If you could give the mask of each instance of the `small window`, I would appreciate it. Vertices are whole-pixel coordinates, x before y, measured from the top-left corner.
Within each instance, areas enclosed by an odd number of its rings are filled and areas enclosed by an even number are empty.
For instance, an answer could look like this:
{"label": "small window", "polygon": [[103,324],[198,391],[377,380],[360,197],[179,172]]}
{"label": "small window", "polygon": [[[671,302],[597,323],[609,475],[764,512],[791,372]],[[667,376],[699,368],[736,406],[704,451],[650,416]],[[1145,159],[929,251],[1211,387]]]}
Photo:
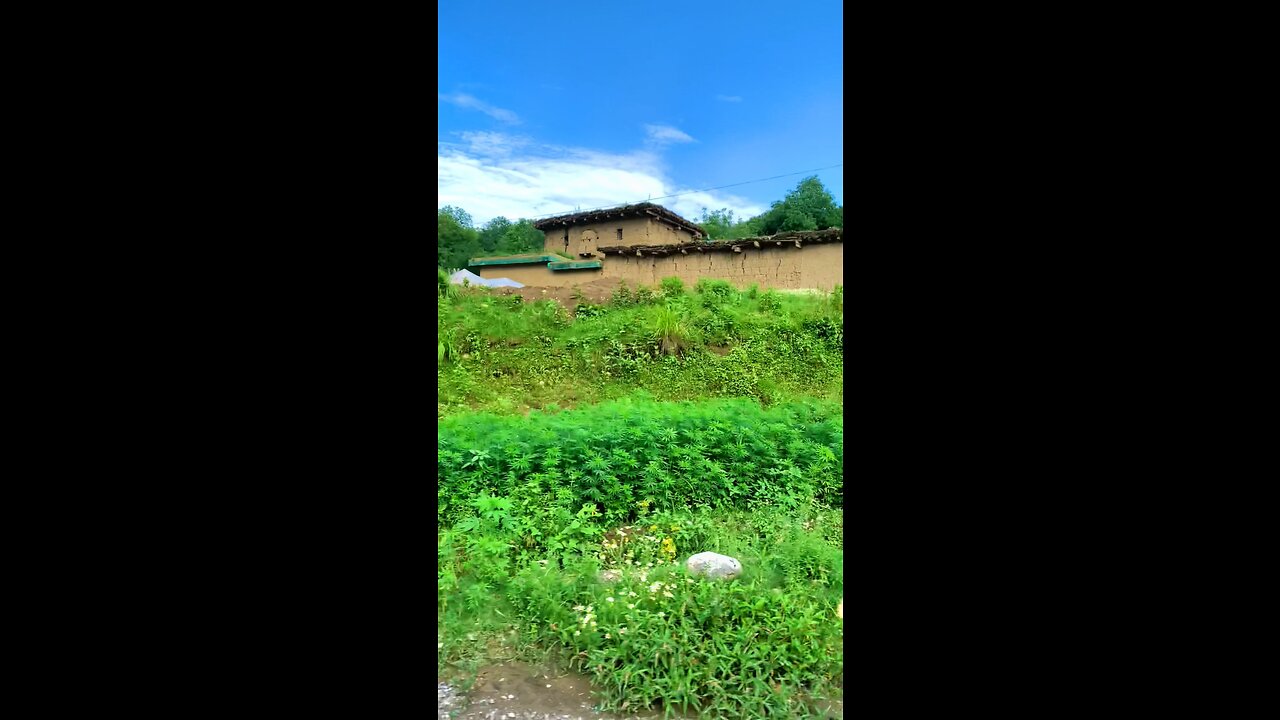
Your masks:
{"label": "small window", "polygon": [[623,238],[623,229],[618,227],[617,232],[617,239],[620,243],[621,242]]}

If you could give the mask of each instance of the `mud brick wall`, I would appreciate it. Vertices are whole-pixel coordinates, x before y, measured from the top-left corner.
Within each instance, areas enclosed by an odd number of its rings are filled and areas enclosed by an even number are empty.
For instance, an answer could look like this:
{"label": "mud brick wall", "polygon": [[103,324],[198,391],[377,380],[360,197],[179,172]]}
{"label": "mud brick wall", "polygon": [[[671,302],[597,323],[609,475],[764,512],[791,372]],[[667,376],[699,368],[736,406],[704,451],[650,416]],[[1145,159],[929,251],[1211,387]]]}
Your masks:
{"label": "mud brick wall", "polygon": [[674,276],[680,278],[689,287],[702,278],[724,279],[740,289],[756,284],[763,288],[832,290],[836,284],[843,285],[843,243],[816,244],[799,248],[789,243],[780,247],[745,248],[739,253],[718,251],[699,253],[692,250],[685,254],[674,253],[664,256],[609,255],[603,259],[602,277],[626,280],[631,285],[658,285],[663,278]]}
{"label": "mud brick wall", "polygon": [[[551,253],[564,252],[578,259],[580,253],[596,253],[599,246],[637,245],[672,245],[691,242],[695,239],[692,234],[684,230],[678,230],[668,224],[648,218],[630,218],[607,220],[565,228],[554,228],[545,232],[544,251]],[[618,238],[618,230],[622,230],[622,239]],[[565,240],[567,232],[568,245]]]}
{"label": "mud brick wall", "polygon": [[526,286],[539,287],[567,287],[592,281],[601,277],[601,269],[585,269],[552,271],[544,264],[509,264],[483,266],[471,269],[484,279],[508,278]]}

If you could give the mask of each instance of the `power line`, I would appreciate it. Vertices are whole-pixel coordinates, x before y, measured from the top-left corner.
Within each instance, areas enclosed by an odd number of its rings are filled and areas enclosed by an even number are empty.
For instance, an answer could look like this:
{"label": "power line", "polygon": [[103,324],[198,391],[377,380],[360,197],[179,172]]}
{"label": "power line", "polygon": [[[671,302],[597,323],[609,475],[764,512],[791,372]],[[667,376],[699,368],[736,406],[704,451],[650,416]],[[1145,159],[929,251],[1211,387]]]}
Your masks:
{"label": "power line", "polygon": [[[572,213],[587,212],[643,202],[651,202],[655,200],[667,199],[695,193],[711,191],[787,177],[839,167],[843,167],[843,163],[816,169],[793,172],[761,179],[751,180],[698,190],[693,190],[645,200],[638,200],[631,203],[617,203],[591,208],[585,211],[577,210],[571,211]],[[527,219],[535,219],[562,215],[570,211],[561,211],[546,214],[533,216]]]}

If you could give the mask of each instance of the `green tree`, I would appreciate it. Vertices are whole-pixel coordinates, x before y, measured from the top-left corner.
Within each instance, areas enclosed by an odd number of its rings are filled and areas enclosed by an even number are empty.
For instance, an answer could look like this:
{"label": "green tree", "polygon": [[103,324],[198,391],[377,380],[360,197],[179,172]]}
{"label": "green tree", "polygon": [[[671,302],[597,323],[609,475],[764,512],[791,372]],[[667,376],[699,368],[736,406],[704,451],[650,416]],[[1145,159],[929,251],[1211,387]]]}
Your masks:
{"label": "green tree", "polygon": [[479,241],[481,249],[484,253],[494,253],[498,247],[503,237],[513,224],[506,217],[498,216],[489,221],[479,232]]}
{"label": "green tree", "polygon": [[806,178],[781,201],[773,203],[770,210],[758,217],[760,221],[759,230],[762,234],[772,234],[782,231],[823,229],[843,226],[843,216],[842,207],[835,203],[833,198],[815,175]]}
{"label": "green tree", "polygon": [[540,252],[544,249],[545,237],[543,232],[533,227],[532,221],[523,219],[509,226],[500,239],[494,253],[502,255]]}
{"label": "green tree", "polygon": [[735,223],[733,211],[725,208],[710,212],[704,207],[698,224],[706,234],[708,239],[717,240],[728,238],[731,230]]}
{"label": "green tree", "polygon": [[471,218],[466,212],[460,209],[448,206],[440,209],[438,215],[438,234],[437,238],[438,256],[438,267],[453,270],[465,268],[470,258],[481,254],[480,250],[479,233],[470,226]]}
{"label": "green tree", "polygon": [[461,227],[467,229],[474,229],[472,218],[465,210],[448,205],[439,210],[440,214],[449,216]]}

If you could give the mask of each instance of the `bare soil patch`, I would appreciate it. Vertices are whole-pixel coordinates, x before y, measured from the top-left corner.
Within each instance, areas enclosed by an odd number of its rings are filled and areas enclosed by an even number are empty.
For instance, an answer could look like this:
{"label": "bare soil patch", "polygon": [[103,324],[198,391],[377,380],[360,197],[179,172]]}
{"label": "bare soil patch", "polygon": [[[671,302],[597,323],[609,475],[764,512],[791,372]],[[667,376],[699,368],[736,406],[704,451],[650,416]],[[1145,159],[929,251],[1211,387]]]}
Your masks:
{"label": "bare soil patch", "polygon": [[602,278],[576,286],[566,287],[552,287],[494,288],[495,293],[506,295],[520,295],[527,302],[542,300],[552,300],[562,305],[572,314],[576,306],[575,291],[580,291],[588,303],[600,305],[605,304],[623,281],[617,278],[607,279]]}
{"label": "bare soil patch", "polygon": [[[595,705],[590,680],[580,673],[556,673],[525,663],[512,661],[481,668],[471,689],[465,696],[457,696],[448,703],[440,702],[440,719],[451,717],[464,720],[515,718],[521,720],[608,720],[619,716],[603,714],[592,709]],[[626,720],[638,720],[661,717],[661,713],[640,715],[625,715]],[[438,685],[448,686],[443,680]]]}

